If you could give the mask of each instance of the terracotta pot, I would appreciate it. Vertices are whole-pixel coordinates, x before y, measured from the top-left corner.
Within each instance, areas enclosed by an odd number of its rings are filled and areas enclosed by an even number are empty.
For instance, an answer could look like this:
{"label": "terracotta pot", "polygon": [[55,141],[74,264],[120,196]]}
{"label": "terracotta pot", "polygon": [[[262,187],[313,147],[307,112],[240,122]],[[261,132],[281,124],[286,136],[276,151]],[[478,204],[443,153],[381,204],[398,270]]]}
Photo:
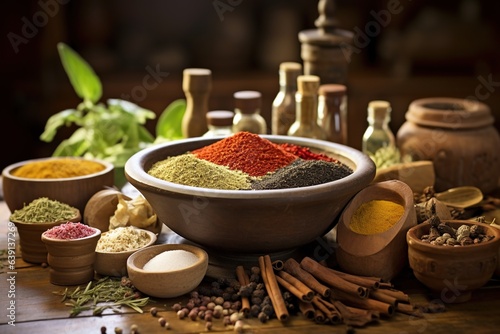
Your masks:
{"label": "terracotta pot", "polygon": [[457,247],[433,245],[421,241],[421,237],[429,232],[430,224],[422,223],[410,229],[407,234],[409,264],[418,280],[426,286],[445,303],[458,303],[470,300],[472,291],[481,287],[492,278],[497,265],[500,242],[500,230],[489,225],[470,221],[456,220],[444,221],[455,229],[464,224],[471,225],[477,224],[484,227],[487,235],[493,235],[495,239],[482,243]]}
{"label": "terracotta pot", "polygon": [[436,97],[416,100],[411,103],[406,114],[406,122],[402,125],[397,133],[397,144],[403,155],[409,155],[415,160],[431,160],[434,164],[436,178],[434,188],[438,191],[443,191],[450,188],[467,185],[479,187],[484,193],[488,193],[496,189],[500,175],[500,137],[497,130],[493,126],[494,119],[487,104],[475,101],[455,98]]}
{"label": "terracotta pot", "polygon": [[41,239],[47,248],[48,254],[47,258],[50,269],[50,283],[58,285],[75,285],[86,284],[94,278],[94,269],[93,265],[96,258],[96,254],[95,250],[99,239],[101,235],[101,231],[94,227],[95,233],[86,237],[75,239],[57,239],[49,238],[42,234]]}

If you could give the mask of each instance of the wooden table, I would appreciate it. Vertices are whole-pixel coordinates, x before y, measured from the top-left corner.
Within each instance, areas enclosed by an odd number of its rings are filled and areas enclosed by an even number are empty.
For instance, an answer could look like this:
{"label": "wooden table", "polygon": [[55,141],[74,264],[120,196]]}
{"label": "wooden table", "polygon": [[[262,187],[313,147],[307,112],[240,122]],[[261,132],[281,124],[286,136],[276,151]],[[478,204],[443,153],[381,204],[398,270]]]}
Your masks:
{"label": "wooden table", "polygon": [[[199,333],[205,331],[204,322],[178,318],[171,308],[174,303],[185,299],[181,298],[151,301],[144,309],[144,313],[140,314],[130,309],[123,309],[119,315],[106,310],[102,316],[93,316],[84,312],[74,318],[69,318],[70,308],[61,303],[61,297],[52,292],[62,291],[64,287],[53,285],[49,282],[49,269],[41,266],[25,263],[20,256],[20,250],[16,246],[16,260],[13,268],[6,267],[6,259],[2,260],[3,265],[0,269],[0,290],[2,294],[0,298],[0,333],[101,333],[101,327],[105,326],[108,333],[114,333],[114,327],[121,327],[124,333],[130,333],[130,327],[134,324],[138,325],[140,333],[149,333],[166,332],[159,325],[157,319],[150,314],[149,309],[154,306],[158,308],[159,314],[165,317],[170,324],[172,333]],[[500,327],[500,280],[493,278],[487,285],[473,293],[472,301],[460,304],[446,304],[446,311],[442,313],[426,313],[422,319],[399,313],[388,319],[381,319],[378,323],[355,329],[360,333],[496,333]],[[245,333],[346,333],[346,325],[335,325],[317,324],[299,314],[292,316],[286,324],[274,319],[262,325],[257,319],[246,319]],[[430,296],[428,290],[415,279],[410,270],[406,270],[393,282],[396,288],[409,294],[412,303],[424,304],[437,297]],[[0,202],[0,237],[2,249],[7,249],[8,233],[8,218],[10,213],[4,202]],[[221,319],[215,319],[212,331],[220,333],[235,333],[231,327],[224,327]],[[168,240],[164,236],[158,240]]]}

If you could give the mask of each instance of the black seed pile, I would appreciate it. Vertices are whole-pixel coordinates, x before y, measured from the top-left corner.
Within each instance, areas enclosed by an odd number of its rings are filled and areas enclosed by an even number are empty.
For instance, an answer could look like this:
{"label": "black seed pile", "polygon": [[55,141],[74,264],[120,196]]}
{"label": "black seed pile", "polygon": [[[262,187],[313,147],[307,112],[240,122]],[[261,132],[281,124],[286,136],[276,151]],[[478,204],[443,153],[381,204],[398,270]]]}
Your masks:
{"label": "black seed pile", "polygon": [[255,190],[286,189],[316,185],[338,180],[352,174],[352,170],[343,164],[334,162],[329,162],[321,160],[308,160],[298,159],[291,164],[278,170],[275,172],[253,182],[251,187]]}

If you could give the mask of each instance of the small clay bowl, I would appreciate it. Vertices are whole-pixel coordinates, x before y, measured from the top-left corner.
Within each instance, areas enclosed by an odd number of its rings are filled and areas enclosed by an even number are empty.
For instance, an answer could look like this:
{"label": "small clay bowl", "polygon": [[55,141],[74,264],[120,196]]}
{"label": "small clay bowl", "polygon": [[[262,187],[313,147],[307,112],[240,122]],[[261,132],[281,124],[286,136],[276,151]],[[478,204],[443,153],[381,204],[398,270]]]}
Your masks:
{"label": "small clay bowl", "polygon": [[81,221],[81,215],[79,210],[75,208],[75,213],[74,218],[68,220],[42,223],[35,223],[16,221],[12,221],[16,226],[19,236],[19,243],[21,251],[21,256],[24,261],[36,264],[47,263],[47,248],[41,239],[42,233],[51,228],[67,222],[74,222],[76,223]]}
{"label": "small clay bowl", "polygon": [[500,230],[489,225],[472,221],[456,220],[443,220],[455,229],[463,225],[472,225],[476,224],[484,227],[487,235],[495,236],[491,241],[465,246],[439,246],[421,241],[421,237],[429,232],[430,227],[429,223],[422,223],[410,229],[407,234],[409,264],[416,278],[446,303],[456,303],[465,302],[471,299],[472,291],[481,287],[489,281],[493,275],[497,265],[500,243]]}
{"label": "small clay bowl", "polygon": [[78,285],[87,283],[94,278],[94,271],[93,266],[95,259],[95,249],[98,241],[101,235],[101,231],[96,228],[91,228],[95,230],[95,233],[86,237],[75,239],[56,239],[47,237],[44,232],[40,237],[47,249],[48,253],[47,259],[50,267],[50,283],[57,285]]}
{"label": "small clay bowl", "polygon": [[149,235],[149,242],[141,248],[127,251],[116,252],[112,252],[96,251],[96,260],[94,264],[94,269],[96,273],[105,276],[112,276],[121,277],[127,275],[127,261],[128,257],[138,250],[143,249],[149,247],[155,243],[157,239],[157,235],[149,230],[142,230]]}
{"label": "small clay bowl", "polygon": [[[409,229],[417,224],[417,219],[414,204],[412,189],[404,182],[397,180],[391,180],[373,184],[360,191],[348,204],[342,213],[337,227],[337,240],[336,259],[338,264],[344,271],[356,275],[378,277],[388,281],[398,275],[408,262],[407,255],[406,233]],[[350,227],[351,218],[358,207],[372,200],[388,200],[404,206],[404,212],[400,219],[390,228],[383,232],[375,234],[360,234],[353,231]]]}
{"label": "small clay bowl", "polygon": [[27,204],[40,197],[44,197],[62,202],[79,209],[83,216],[86,203],[96,192],[103,189],[114,185],[114,166],[109,162],[97,159],[90,159],[78,157],[68,157],[77,160],[91,160],[99,163],[103,165],[104,169],[98,172],[91,174],[74,177],[62,178],[43,178],[39,179],[33,178],[20,177],[13,175],[14,171],[22,166],[32,162],[36,162],[47,161],[61,158],[55,157],[49,157],[37,159],[27,160],[10,165],[3,169],[2,174],[4,199],[8,207],[11,212],[21,209]]}
{"label": "small clay bowl", "polygon": [[[164,244],[153,246],[137,251],[128,258],[127,262],[127,266],[129,277],[134,286],[140,291],[152,297],[163,298],[172,298],[181,296],[194,290],[201,282],[205,276],[208,268],[208,254],[202,249],[193,245],[183,244]],[[171,250],[185,250],[193,253],[200,259],[195,263],[187,268],[171,271],[153,272],[142,269],[146,263],[158,254]]]}

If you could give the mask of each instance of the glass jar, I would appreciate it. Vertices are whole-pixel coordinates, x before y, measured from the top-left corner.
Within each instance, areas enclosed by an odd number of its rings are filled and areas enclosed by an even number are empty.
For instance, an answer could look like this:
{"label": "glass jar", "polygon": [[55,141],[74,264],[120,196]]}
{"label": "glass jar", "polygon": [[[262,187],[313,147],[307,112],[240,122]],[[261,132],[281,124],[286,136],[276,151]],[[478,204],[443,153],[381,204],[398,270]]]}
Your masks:
{"label": "glass jar", "polygon": [[227,136],[233,133],[232,129],[233,125],[234,112],[227,110],[212,110],[214,111],[209,111],[206,115],[208,130],[203,136],[204,137]]}
{"label": "glass jar", "polygon": [[267,125],[265,120],[260,113],[261,107],[261,92],[248,90],[246,91],[238,91],[233,94],[235,105],[235,114],[233,120],[233,133],[244,131],[259,134],[267,134]]}
{"label": "glass jar", "polygon": [[374,158],[379,150],[384,149],[395,149],[396,145],[394,135],[390,129],[389,125],[391,118],[391,107],[388,101],[376,100],[370,102],[368,106],[368,118],[367,116],[368,126],[363,135],[362,140],[362,152]]}
{"label": "glass jar", "polygon": [[318,109],[318,91],[320,84],[320,80],[318,76],[312,75],[300,75],[297,80],[298,82],[298,89],[296,95],[296,119],[288,131],[288,135],[292,136],[305,137],[326,140],[326,134],[322,127],[318,123]]}
{"label": "glass jar", "polygon": [[406,113],[406,121],[397,132],[397,143],[402,155],[410,155],[413,160],[432,160],[436,177],[434,186],[436,191],[441,191],[460,186],[475,186],[479,188],[486,194],[497,188],[500,175],[500,135],[493,125],[494,119],[488,106],[481,102],[466,99],[443,97],[417,99],[412,102]]}
{"label": "glass jar", "polygon": [[327,135],[327,140],[342,144],[347,145],[348,135],[347,112],[347,103],[346,86],[338,84],[326,84],[320,86],[319,90],[318,107],[318,122],[325,131]]}
{"label": "glass jar", "polygon": [[272,104],[272,134],[281,135],[286,135],[290,127],[295,120],[296,114],[296,109],[295,94],[297,90],[297,79],[302,70],[302,66],[300,63],[292,62],[284,62],[280,64],[279,73],[279,81],[280,89]]}

